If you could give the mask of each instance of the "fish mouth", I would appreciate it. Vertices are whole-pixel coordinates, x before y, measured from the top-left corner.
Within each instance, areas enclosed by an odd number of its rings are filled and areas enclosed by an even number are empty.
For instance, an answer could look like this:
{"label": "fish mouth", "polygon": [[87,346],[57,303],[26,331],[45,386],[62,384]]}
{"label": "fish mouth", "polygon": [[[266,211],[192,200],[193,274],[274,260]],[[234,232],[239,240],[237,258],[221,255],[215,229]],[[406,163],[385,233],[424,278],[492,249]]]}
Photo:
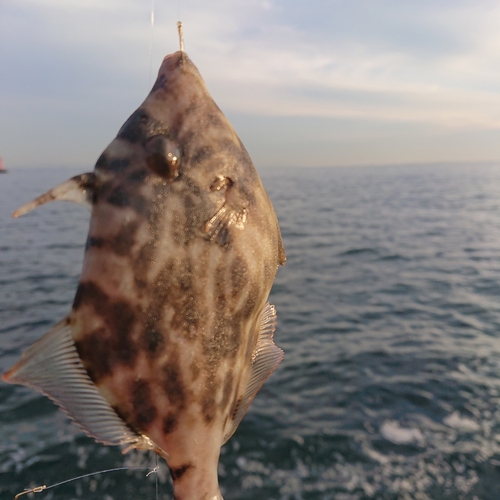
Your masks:
{"label": "fish mouth", "polygon": [[173,69],[179,66],[187,57],[186,53],[179,51],[166,55],[163,60],[160,70],[160,74],[161,73],[166,70],[168,71]]}

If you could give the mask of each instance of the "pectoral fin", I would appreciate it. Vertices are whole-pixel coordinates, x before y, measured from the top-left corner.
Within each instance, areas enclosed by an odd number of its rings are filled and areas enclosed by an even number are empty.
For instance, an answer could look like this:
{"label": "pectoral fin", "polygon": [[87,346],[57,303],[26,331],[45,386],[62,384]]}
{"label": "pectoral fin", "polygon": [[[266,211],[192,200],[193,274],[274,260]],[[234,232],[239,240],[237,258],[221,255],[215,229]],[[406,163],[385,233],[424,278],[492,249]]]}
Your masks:
{"label": "pectoral fin", "polygon": [[17,209],[13,214],[13,217],[16,218],[27,213],[41,205],[51,201],[68,201],[77,203],[85,206],[90,209],[91,207],[92,196],[95,188],[95,177],[94,173],[86,173],[74,177],[66,181]]}
{"label": "pectoral fin", "polygon": [[231,235],[230,230],[233,226],[239,229],[243,229],[246,221],[248,202],[230,178],[219,176],[214,182],[210,188],[211,191],[223,191],[225,200],[224,203],[218,211],[205,224],[204,231],[209,239],[223,247],[229,244],[231,240]]}
{"label": "pectoral fin", "polygon": [[226,202],[206,224],[205,231],[208,237],[212,241],[214,241],[221,246],[225,246],[230,243],[230,230],[231,226],[236,225],[238,228],[238,225],[242,226],[246,219],[246,210],[235,207],[230,205]]}
{"label": "pectoral fin", "polygon": [[49,332],[24,352],[20,361],[9,371],[2,376],[3,381],[28,386],[46,395],[58,405],[80,428],[97,441],[110,445],[126,445],[143,449],[155,448],[154,444],[146,437],[137,434],[124,423],[101,394],[88,375],[78,355],[71,333],[70,320],[66,318],[53,327]]}
{"label": "pectoral fin", "polygon": [[249,381],[239,400],[237,405],[233,412],[232,420],[225,433],[222,444],[228,441],[236,430],[252,401],[261,387],[269,376],[276,368],[282,360],[284,355],[283,351],[274,344],[273,337],[276,326],[277,318],[276,310],[274,306],[267,303],[261,315],[261,324],[257,344],[252,356],[252,367]]}

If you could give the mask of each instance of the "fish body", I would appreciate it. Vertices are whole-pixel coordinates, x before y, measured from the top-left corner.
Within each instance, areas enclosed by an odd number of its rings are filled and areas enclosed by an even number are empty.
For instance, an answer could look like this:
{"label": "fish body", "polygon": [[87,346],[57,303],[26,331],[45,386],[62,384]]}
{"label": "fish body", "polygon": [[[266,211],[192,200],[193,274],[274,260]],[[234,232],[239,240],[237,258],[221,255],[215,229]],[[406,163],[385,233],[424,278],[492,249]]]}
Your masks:
{"label": "fish body", "polygon": [[183,51],[165,57],[156,82],[143,104],[133,113],[98,160],[93,171],[73,178],[17,210],[15,217],[53,199],[79,202],[92,208],[81,277],[70,314],[24,353],[20,361],[3,377],[4,381],[28,385],[48,395],[89,434],[102,443],[155,450],[169,463],[176,500],[221,499],[217,475],[220,446],[230,438],[262,383],[280,362],[284,353],[272,342],[277,312],[266,302],[279,265],[284,263],[285,257],[276,215],[248,154],[234,130],[210,96],[197,69]]}

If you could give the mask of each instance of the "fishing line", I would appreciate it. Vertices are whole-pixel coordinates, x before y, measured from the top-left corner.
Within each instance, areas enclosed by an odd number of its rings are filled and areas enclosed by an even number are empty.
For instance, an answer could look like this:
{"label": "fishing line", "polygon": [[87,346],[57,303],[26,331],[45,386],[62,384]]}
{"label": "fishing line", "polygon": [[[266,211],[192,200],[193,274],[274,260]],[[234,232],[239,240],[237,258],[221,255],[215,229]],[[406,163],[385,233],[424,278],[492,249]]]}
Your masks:
{"label": "fishing line", "polygon": [[177,14],[177,19],[181,19],[180,10],[180,2],[181,1],[177,0],[177,12],[178,16]]}
{"label": "fishing line", "polygon": [[155,4],[154,0],[152,0],[151,7],[151,20],[150,41],[150,54],[149,75],[149,86],[151,86],[152,74],[152,60],[153,56],[152,52],[153,46],[153,42],[154,22]]}
{"label": "fishing line", "polygon": [[[156,500],[159,500],[159,488],[158,481],[159,483],[158,473],[156,473],[155,481],[156,487]],[[158,456],[159,455],[155,454],[155,471],[158,472]]]}
{"label": "fishing line", "polygon": [[30,489],[26,489],[22,492],[17,494],[13,499],[16,500],[21,496],[30,493],[37,493],[74,481],[95,475],[118,471],[127,470],[147,470],[149,471],[146,477],[153,473],[157,474],[156,478],[157,488],[157,500],[158,500],[158,463],[156,459],[156,466],[152,469],[149,467],[121,467],[109,469],[104,470],[90,473],[83,475],[54,484],[49,486],[45,485],[38,486]]}

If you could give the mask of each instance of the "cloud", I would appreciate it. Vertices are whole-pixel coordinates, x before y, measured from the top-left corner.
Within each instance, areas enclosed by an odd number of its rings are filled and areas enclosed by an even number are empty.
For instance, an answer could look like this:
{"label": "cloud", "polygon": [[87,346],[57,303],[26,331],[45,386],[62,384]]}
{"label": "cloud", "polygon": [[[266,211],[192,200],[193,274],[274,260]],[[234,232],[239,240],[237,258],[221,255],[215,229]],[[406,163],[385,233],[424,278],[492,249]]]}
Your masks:
{"label": "cloud", "polygon": [[[345,120],[358,123],[401,124],[416,132],[412,124],[437,130],[497,130],[500,125],[500,39],[497,32],[500,7],[494,1],[437,0],[318,0],[313,3],[302,0],[192,0],[155,2],[155,27],[151,33],[151,3],[137,0],[76,0],[67,3],[54,0],[4,0],[0,7],[0,61],[3,71],[0,86],[0,106],[5,117],[0,117],[0,147],[12,152],[19,134],[27,131],[49,150],[54,148],[56,139],[69,132],[60,130],[63,122],[71,123],[72,132],[87,135],[91,149],[111,138],[125,118],[144,99],[164,55],[178,48],[176,21],[180,15],[184,23],[185,45],[220,107],[228,114],[260,118],[262,128],[268,119],[284,117],[300,129],[300,119]],[[349,128],[355,139],[357,130]]]}

